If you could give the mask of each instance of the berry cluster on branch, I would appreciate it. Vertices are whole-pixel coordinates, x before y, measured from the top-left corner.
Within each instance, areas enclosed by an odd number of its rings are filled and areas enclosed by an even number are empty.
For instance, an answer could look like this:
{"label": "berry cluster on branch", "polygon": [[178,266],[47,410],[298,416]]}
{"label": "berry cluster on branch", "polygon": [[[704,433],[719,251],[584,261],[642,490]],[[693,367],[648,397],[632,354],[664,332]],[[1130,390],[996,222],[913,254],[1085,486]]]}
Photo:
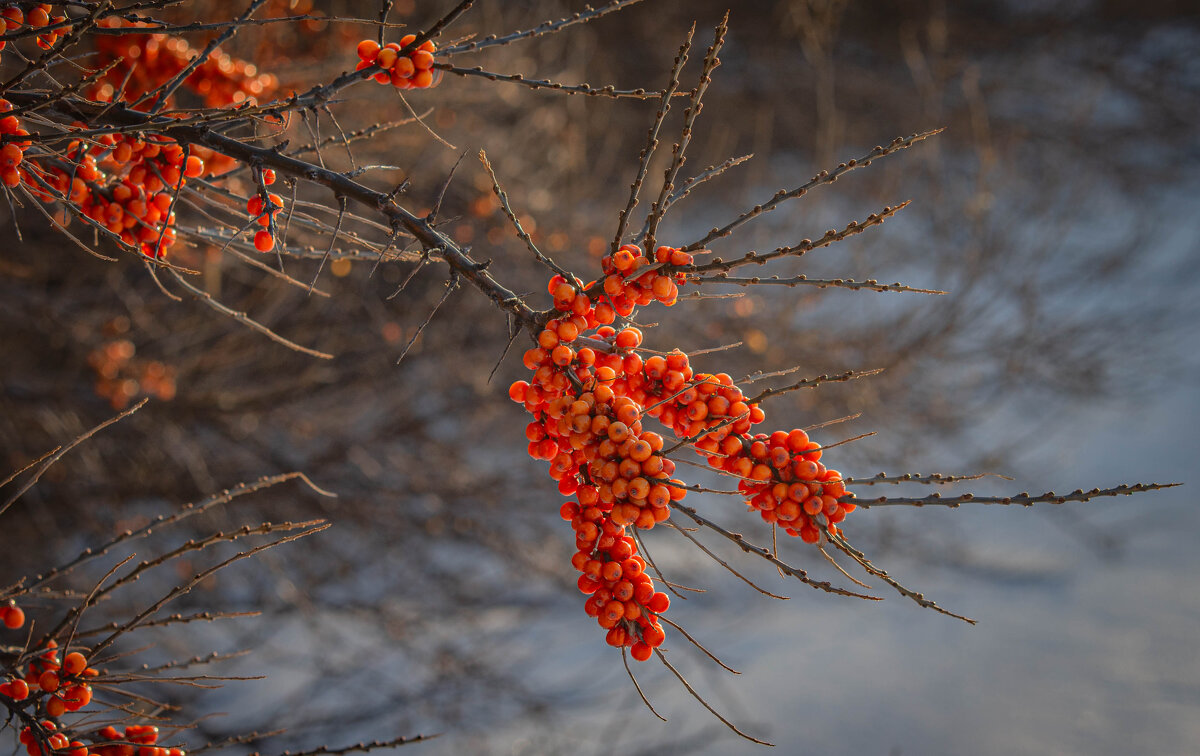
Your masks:
{"label": "berry cluster on branch", "polygon": [[[202,53],[182,38],[161,33],[136,32],[146,24],[127,23],[116,17],[100,19],[98,27],[111,29],[128,27],[130,34],[95,36],[95,45],[100,65],[108,69],[92,89],[89,99],[100,102],[108,102],[117,99],[135,104],[140,109],[147,109],[154,104],[153,99],[144,97],[186,70]],[[259,71],[254,63],[234,58],[215,47],[184,79],[183,84],[202,98],[207,108],[221,108],[244,103],[254,103],[274,93],[280,84],[274,74]]]}
{"label": "berry cluster on branch", "polygon": [[442,76],[433,69],[435,45],[431,39],[413,47],[417,35],[409,34],[401,38],[399,43],[388,43],[382,46],[370,39],[361,41],[357,46],[357,55],[361,59],[355,70],[361,70],[377,67],[381,70],[373,74],[374,80],[382,84],[390,84],[398,89],[425,89],[436,85]]}
{"label": "berry cluster on branch", "polygon": [[658,618],[670,605],[669,597],[656,589],[637,550],[636,530],[648,530],[670,518],[672,504],[684,500],[687,484],[673,476],[676,467],[661,435],[643,427],[643,418],[652,418],[693,450],[706,457],[710,466],[735,478],[748,506],[790,535],[815,544],[824,532],[837,536],[839,524],[855,507],[839,473],[820,462],[822,450],[802,429],[751,435],[752,427],[765,421],[765,412],[743,394],[728,374],[695,373],[682,350],[641,357],[643,333],[635,327],[610,325],[654,301],[673,306],[685,277],[671,267],[691,265],[693,256],[677,248],[658,246],[652,260],[636,245],[623,245],[600,262],[606,278],[586,284],[556,274],[547,285],[559,317],[549,319],[522,360],[532,379],[511,384],[508,395],[535,418],[526,428],[529,456],[551,463],[549,473],[562,495],[576,497],[559,510],[575,531],[577,551],[571,562],[581,573],[577,585],[588,597],[584,611],[606,629],[609,645],[629,648],[634,659],[646,661],[665,638]]}
{"label": "berry cluster on branch", "polygon": [[[8,4],[0,10],[6,33],[16,32],[26,25],[34,29],[40,29],[55,24],[56,28],[36,35],[36,45],[45,51],[52,48],[59,38],[67,34],[68,28],[64,26],[58,26],[67,20],[66,16],[57,14],[53,15],[53,6],[48,3],[39,3],[26,11],[18,4]],[[7,41],[0,39],[0,51],[5,48]]]}

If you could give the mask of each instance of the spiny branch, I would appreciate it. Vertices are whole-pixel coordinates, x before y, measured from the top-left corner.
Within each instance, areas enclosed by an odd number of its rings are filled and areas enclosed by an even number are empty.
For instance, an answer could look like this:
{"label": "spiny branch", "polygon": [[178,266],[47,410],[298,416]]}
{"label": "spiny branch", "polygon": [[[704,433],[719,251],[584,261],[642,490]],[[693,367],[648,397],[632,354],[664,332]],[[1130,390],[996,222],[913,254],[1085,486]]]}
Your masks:
{"label": "spiny branch", "polygon": [[810,578],[805,570],[790,565],[782,561],[767,549],[747,541],[742,534],[732,532],[701,515],[694,508],[672,501],[670,505],[673,509],[682,513],[701,526],[709,529],[721,535],[735,544],[744,552],[756,555],[766,560],[785,573],[816,589],[835,594],[859,598],[866,600],[879,601],[878,597],[863,594],[837,587],[826,581],[820,581]]}
{"label": "spiny branch", "polygon": [[719,64],[718,55],[723,45],[728,28],[728,10],[714,32],[714,40],[706,52],[697,85],[692,91],[688,105],[685,110],[679,138],[672,147],[672,157],[669,166],[665,169],[658,199],[653,203],[644,223],[645,232],[644,247],[649,257],[654,254],[657,229],[667,210],[669,197],[674,190],[678,174],[686,160],[686,151],[691,141],[694,124],[703,107],[703,98],[711,81],[711,74]]}
{"label": "spiny branch", "polygon": [[481,77],[490,81],[497,81],[517,84],[534,89],[549,89],[571,94],[616,98],[651,99],[662,94],[656,91],[648,91],[643,88],[627,89],[618,89],[612,85],[594,87],[586,83],[573,85],[542,79],[529,78],[521,74],[507,74],[488,71],[478,66],[470,68],[462,68],[443,63],[435,63],[433,67],[438,70],[464,77],[472,76]]}
{"label": "spiny branch", "polygon": [[1123,485],[1105,489],[1094,488],[1089,491],[1079,489],[1067,494],[1057,494],[1051,491],[1038,495],[1031,495],[1025,492],[1012,496],[978,496],[972,493],[965,493],[957,496],[943,497],[937,493],[921,498],[880,497],[873,499],[853,499],[854,503],[861,507],[868,508],[876,506],[902,505],[909,506],[942,506],[956,508],[966,503],[1000,505],[1032,506],[1041,503],[1061,504],[1069,501],[1082,502],[1101,497],[1110,497],[1164,489],[1180,486],[1182,483],[1159,484],[1155,483]]}
{"label": "spiny branch", "polygon": [[143,399],[132,407],[112,417],[80,435],[58,450],[47,456],[30,478],[0,506],[0,514],[2,514],[25,493],[33,487],[47,470],[66,454],[81,443],[100,431],[132,414],[142,408],[149,400]]}
{"label": "spiny branch", "polygon": [[878,146],[858,159],[853,159],[841,164],[832,171],[822,171],[806,183],[791,190],[780,190],[767,201],[754,207],[729,223],[722,227],[714,228],[702,238],[684,247],[685,251],[692,251],[703,248],[717,239],[726,237],[737,228],[765,213],[770,212],[788,200],[804,196],[812,189],[832,183],[842,176],[855,169],[869,165],[876,159],[893,154],[929,137],[939,133],[944,129],[937,129],[894,139],[888,146]]}
{"label": "spiny branch", "polygon": [[728,261],[716,257],[709,262],[677,267],[677,272],[683,272],[693,279],[697,274],[713,271],[727,271],[740,266],[751,264],[762,265],[772,260],[786,256],[801,256],[812,250],[825,247],[862,232],[881,223],[909,205],[911,201],[906,201],[895,206],[886,206],[878,213],[871,214],[862,222],[852,221],[841,230],[831,229],[816,240],[804,239],[796,245],[778,248],[768,253],[760,254],[752,250],[741,257]]}
{"label": "spiny branch", "polygon": [[590,8],[557,21],[547,21],[533,28],[518,31],[502,36],[490,35],[478,41],[470,41],[444,47],[435,52],[440,56],[449,56],[460,53],[473,52],[492,47],[506,45],[518,41],[554,33],[573,25],[588,22],[636,3],[641,0],[612,0],[607,4],[598,8]]}
{"label": "spiny branch", "polygon": [[947,291],[911,287],[900,283],[882,284],[872,278],[861,282],[850,279],[812,279],[804,275],[783,279],[773,276],[767,278],[755,277],[731,277],[722,273],[715,276],[701,276],[689,279],[698,284],[708,283],[743,285],[780,285],[792,288],[803,285],[814,286],[821,288],[841,288],[853,290],[868,290],[880,292],[905,292],[944,295]]}

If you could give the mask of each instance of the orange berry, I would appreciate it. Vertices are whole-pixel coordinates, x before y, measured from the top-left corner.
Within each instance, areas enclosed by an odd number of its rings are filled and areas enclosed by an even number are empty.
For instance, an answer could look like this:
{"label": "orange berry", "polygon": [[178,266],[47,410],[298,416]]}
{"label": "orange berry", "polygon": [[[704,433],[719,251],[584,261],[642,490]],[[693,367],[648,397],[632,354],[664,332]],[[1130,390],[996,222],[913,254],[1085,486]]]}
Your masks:
{"label": "orange berry", "polygon": [[416,69],[421,70],[427,70],[433,67],[434,61],[434,56],[429,52],[425,50],[419,50],[412,53],[410,57]]}
{"label": "orange berry", "polygon": [[622,573],[622,569],[620,563],[615,561],[611,561],[603,564],[601,571],[601,576],[609,583],[620,580]]}
{"label": "orange berry", "polygon": [[375,63],[381,67],[389,70],[395,64],[398,59],[398,55],[396,51],[389,47],[383,47],[378,53]]}
{"label": "orange berry", "polygon": [[525,381],[516,381],[509,387],[509,396],[514,402],[524,403],[526,399],[527,393],[530,385]]}
{"label": "orange berry", "polygon": [[29,686],[24,680],[18,679],[13,679],[10,684],[10,697],[16,700],[23,700],[29,696]]}
{"label": "orange berry", "polygon": [[393,72],[393,80],[398,76],[407,79],[411,79],[415,72],[415,67],[412,60],[408,57],[400,57],[395,62],[394,66],[392,66]]}
{"label": "orange berry", "polygon": [[254,237],[254,243],[255,249],[261,252],[267,252],[272,250],[275,245],[275,240],[270,231],[265,229],[257,232]]}
{"label": "orange berry", "polygon": [[193,155],[187,156],[184,175],[191,178],[200,177],[204,171],[204,162],[200,157]]}
{"label": "orange berry", "polygon": [[87,665],[86,658],[80,652],[70,652],[64,659],[62,668],[68,674],[73,676],[78,675],[86,669]]}
{"label": "orange berry", "polygon": [[368,39],[360,42],[357,47],[357,54],[363,61],[374,62],[380,51],[380,47],[377,42]]}
{"label": "orange berry", "polygon": [[628,580],[632,580],[643,573],[645,568],[644,563],[640,557],[634,556],[624,560],[621,564],[623,572],[623,576]]}
{"label": "orange berry", "polygon": [[54,693],[60,686],[60,681],[56,672],[52,671],[46,671],[39,676],[38,681],[39,687],[44,691]]}
{"label": "orange berry", "polygon": [[433,86],[433,76],[430,70],[419,70],[412,76],[412,86],[415,88],[427,88]]}
{"label": "orange berry", "polygon": [[92,691],[90,686],[84,685],[74,685],[65,692],[64,699],[67,706],[68,710],[75,711],[88,705],[92,699]]}
{"label": "orange berry", "polygon": [[660,614],[666,611],[670,605],[670,598],[666,593],[660,592],[655,592],[645,604],[645,607],[656,614]]}
{"label": "orange berry", "polygon": [[652,624],[642,629],[643,641],[652,648],[656,648],[662,644],[665,639],[665,634],[659,625]]}
{"label": "orange berry", "polygon": [[571,363],[575,355],[574,350],[564,344],[560,344],[552,350],[551,355],[552,360],[557,366],[564,367]]}
{"label": "orange berry", "polygon": [[646,499],[649,495],[650,487],[649,482],[643,477],[638,476],[632,479],[629,484],[628,495],[630,499],[641,501]]}
{"label": "orange berry", "polygon": [[26,19],[30,26],[36,27],[40,28],[46,26],[50,23],[50,16],[46,10],[39,6],[32,9],[26,15]]}
{"label": "orange berry", "polygon": [[614,343],[618,348],[627,349],[635,348],[641,344],[642,340],[642,334],[640,330],[634,327],[630,327],[622,330],[616,334]]}
{"label": "orange berry", "polygon": [[608,438],[615,443],[620,443],[629,437],[629,426],[623,422],[610,423],[607,429]]}
{"label": "orange berry", "polygon": [[609,630],[606,636],[606,640],[607,644],[616,647],[621,647],[625,645],[627,636],[627,632],[622,626],[616,626]]}

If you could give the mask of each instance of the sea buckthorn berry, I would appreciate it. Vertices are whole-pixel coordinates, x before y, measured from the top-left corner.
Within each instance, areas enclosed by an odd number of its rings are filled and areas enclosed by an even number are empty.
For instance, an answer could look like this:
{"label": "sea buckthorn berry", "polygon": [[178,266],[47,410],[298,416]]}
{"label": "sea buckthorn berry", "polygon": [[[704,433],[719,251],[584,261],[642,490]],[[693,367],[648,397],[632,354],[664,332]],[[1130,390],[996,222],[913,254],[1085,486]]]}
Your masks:
{"label": "sea buckthorn berry", "polygon": [[377,56],[374,62],[382,68],[389,69],[393,67],[399,57],[396,49],[389,47],[385,47],[378,51]]}
{"label": "sea buckthorn berry", "polygon": [[23,700],[29,696],[29,686],[24,680],[18,679],[13,679],[8,685],[10,686],[8,695],[15,700]]}
{"label": "sea buckthorn berry", "polygon": [[92,699],[92,691],[90,686],[86,685],[74,685],[67,689],[62,695],[65,704],[68,711],[76,711],[88,705]]}
{"label": "sea buckthorn berry", "polygon": [[606,636],[606,642],[610,645],[616,647],[621,647],[625,645],[627,636],[627,632],[623,627],[617,626],[609,630]]}
{"label": "sea buckthorn berry", "polygon": [[379,54],[379,43],[373,40],[362,40],[359,44],[358,50],[359,58],[368,62],[373,62]]}
{"label": "sea buckthorn berry", "polygon": [[14,605],[9,605],[4,607],[3,622],[6,627],[10,629],[17,629],[23,626],[25,619],[25,614],[20,608]]}
{"label": "sea buckthorn berry", "polygon": [[186,158],[184,175],[190,178],[195,178],[204,174],[204,163],[202,159],[195,155],[191,155]]}
{"label": "sea buckthorn berry", "polygon": [[[516,381],[509,387],[509,396],[513,401],[522,403],[525,402],[529,386],[528,382],[522,381]],[[528,440],[541,440],[531,438]]]}
{"label": "sea buckthorn berry", "polygon": [[652,648],[656,648],[662,644],[665,639],[665,634],[659,625],[652,624],[642,629],[643,641]]}
{"label": "sea buckthorn berry", "polygon": [[423,50],[419,50],[411,54],[410,58],[417,70],[427,70],[433,67],[434,57],[429,51]]}
{"label": "sea buckthorn berry", "polygon": [[87,667],[86,657],[82,654],[78,652],[71,652],[64,657],[62,670],[69,675],[76,676],[82,673]]}
{"label": "sea buckthorn berry", "polygon": [[645,604],[648,609],[656,614],[660,614],[666,611],[670,605],[670,598],[666,593],[660,592],[655,592]]}
{"label": "sea buckthorn berry", "polygon": [[640,346],[642,339],[642,334],[640,330],[634,327],[628,327],[617,333],[614,343],[618,348],[625,349],[631,349]]}
{"label": "sea buckthorn berry", "polygon": [[59,677],[55,671],[46,671],[39,677],[38,682],[39,687],[44,691],[51,693],[57,691],[60,685]]}
{"label": "sea buckthorn berry", "polygon": [[267,252],[272,250],[275,245],[275,240],[270,231],[265,229],[257,232],[254,237],[254,243],[255,249],[261,252]]}
{"label": "sea buckthorn berry", "polygon": [[[60,698],[56,696],[52,696],[46,701],[45,708],[47,713],[50,717],[55,718],[61,717],[67,710],[66,703]],[[66,748],[69,743],[64,736],[57,734],[51,737],[50,743],[56,750]],[[55,744],[54,739],[55,736],[63,738],[61,744]]]}

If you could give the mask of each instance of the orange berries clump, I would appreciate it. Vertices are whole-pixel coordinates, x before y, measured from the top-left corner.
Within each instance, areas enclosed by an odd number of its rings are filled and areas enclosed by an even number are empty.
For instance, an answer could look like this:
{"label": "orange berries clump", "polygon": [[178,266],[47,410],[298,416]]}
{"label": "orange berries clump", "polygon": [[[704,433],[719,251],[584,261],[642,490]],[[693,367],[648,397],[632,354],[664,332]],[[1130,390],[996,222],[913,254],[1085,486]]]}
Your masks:
{"label": "orange berries clump", "polygon": [[577,552],[571,561],[580,574],[578,588],[589,596],[584,611],[606,629],[608,644],[628,648],[635,659],[644,661],[666,637],[657,619],[669,606],[669,597],[655,589],[628,529],[649,529],[671,517],[671,506],[685,497],[686,484],[672,477],[676,464],[664,454],[664,437],[643,427],[645,417],[655,419],[720,470],[737,477],[748,505],[789,534],[816,543],[822,526],[837,534],[837,525],[854,507],[839,473],[820,464],[821,449],[802,430],[750,435],[753,426],[766,420],[763,410],[748,399],[727,374],[693,373],[688,356],[679,350],[645,357],[639,354],[644,334],[634,326],[614,327],[615,320],[652,301],[673,305],[693,256],[673,247],[658,246],[652,262],[631,244],[602,259],[605,279],[587,284],[556,275],[547,284],[557,316],[548,320],[522,359],[531,379],[511,384],[508,395],[535,417],[526,428],[529,456],[550,463],[549,474],[564,496],[575,497],[559,510],[575,531]]}
{"label": "orange berries clump", "polygon": [[807,543],[818,543],[822,524],[835,536],[839,531],[837,525],[857,507],[853,502],[841,500],[848,495],[841,474],[819,462],[822,452],[819,444],[811,441],[805,431],[797,429],[789,432],[777,431],[769,435],[729,436],[722,441],[707,437],[696,444],[697,448],[709,454],[709,465],[741,477],[737,487],[747,496],[746,504],[759,512],[765,522],[778,525],[790,536],[798,536]]}
{"label": "orange berries clump", "polygon": [[671,274],[662,272],[665,265],[682,266],[692,263],[692,255],[675,248],[658,246],[653,262],[644,255],[642,250],[634,245],[623,245],[614,253],[601,259],[601,264],[605,277],[603,281],[603,292],[609,300],[597,306],[597,320],[605,324],[612,323],[616,316],[627,317],[635,307],[647,305],[656,300],[668,306],[674,305],[677,297],[678,286],[684,282],[683,273]]}
{"label": "orange berries clump", "polygon": [[[89,97],[97,101],[107,102],[117,98],[127,102],[135,101],[184,70],[201,51],[191,47],[184,38],[135,31],[141,24],[130,24],[118,18],[108,17],[98,23],[105,28],[128,27],[132,33],[123,35],[96,35],[95,42],[100,66],[116,63],[92,89]],[[218,48],[183,81],[186,87],[203,98],[205,107],[222,107],[246,102],[253,104],[278,89],[278,80],[273,74],[260,72],[255,64],[230,57]],[[141,106],[149,108],[153,102],[148,101]]]}
{"label": "orange berries clump", "polygon": [[67,712],[79,711],[92,701],[92,688],[88,681],[99,675],[99,671],[88,666],[86,657],[82,653],[75,651],[69,653],[59,662],[57,642],[50,640],[45,649],[36,654],[29,664],[23,679],[12,679],[0,684],[0,694],[16,700],[22,700],[38,690],[49,695],[44,700],[45,710],[50,717],[56,718]]}
{"label": "orange berries clump", "polygon": [[185,756],[185,751],[175,747],[158,746],[159,728],[149,725],[128,725],[123,728],[123,733],[110,725],[99,729],[97,742],[89,747],[89,752],[95,756],[159,756]]}
{"label": "orange berries clump", "polygon": [[[253,239],[255,248],[261,252],[271,251],[275,245],[275,239],[272,231],[277,215],[283,208],[283,200],[278,194],[268,193],[265,204],[261,194],[252,195],[247,202],[247,212],[253,221],[263,228],[256,232]],[[264,186],[273,184],[276,178],[274,170],[267,169],[262,172]]]}
{"label": "orange berries clump", "polygon": [[168,401],[174,398],[176,391],[175,370],[159,361],[134,360],[135,348],[132,342],[124,339],[115,339],[106,342],[88,354],[88,363],[96,375],[95,388],[96,394],[108,400],[115,410],[124,409],[132,399],[140,395],[149,395]]}
{"label": "orange berries clump", "polygon": [[[32,194],[49,203],[65,199],[75,211],[149,257],[162,259],[176,240],[174,199],[189,179],[211,174],[216,166],[228,166],[232,159],[200,147],[185,147],[167,137],[135,134],[103,134],[86,144],[76,141],[69,142],[65,153],[69,162],[55,157],[47,168],[39,159],[28,160],[28,132],[22,129],[18,117],[0,116],[0,179],[10,188],[23,182]],[[9,112],[13,106],[0,98],[0,113]],[[63,226],[69,223],[70,215],[63,213],[58,220]]]}
{"label": "orange berries clump", "polygon": [[381,47],[373,40],[362,40],[357,47],[357,55],[361,59],[355,70],[362,70],[377,66],[381,70],[371,75],[379,83],[392,85],[400,89],[422,89],[434,86],[439,82],[441,73],[434,68],[434,54],[436,47],[429,39],[404,55],[400,53],[416,40],[416,35],[408,34],[401,38],[399,43],[388,43]]}
{"label": "orange berries clump", "polygon": [[[21,183],[21,166],[24,160],[24,153],[30,142],[20,139],[30,133],[21,127],[20,121],[16,116],[10,115],[0,116],[0,171],[0,179],[7,187],[14,187]],[[12,103],[0,98],[0,113],[7,113],[13,109]]]}
{"label": "orange berries clump", "polygon": [[[64,15],[53,13],[53,5],[46,3],[40,3],[25,11],[18,5],[8,4],[0,10],[0,16],[3,20],[4,32],[13,32],[18,30],[26,24],[33,28],[39,28],[61,24],[69,19]],[[60,37],[64,36],[70,31],[70,27],[65,25],[37,35],[36,43],[39,48],[46,49],[53,47]],[[0,40],[0,50],[4,49],[6,42]]]}

